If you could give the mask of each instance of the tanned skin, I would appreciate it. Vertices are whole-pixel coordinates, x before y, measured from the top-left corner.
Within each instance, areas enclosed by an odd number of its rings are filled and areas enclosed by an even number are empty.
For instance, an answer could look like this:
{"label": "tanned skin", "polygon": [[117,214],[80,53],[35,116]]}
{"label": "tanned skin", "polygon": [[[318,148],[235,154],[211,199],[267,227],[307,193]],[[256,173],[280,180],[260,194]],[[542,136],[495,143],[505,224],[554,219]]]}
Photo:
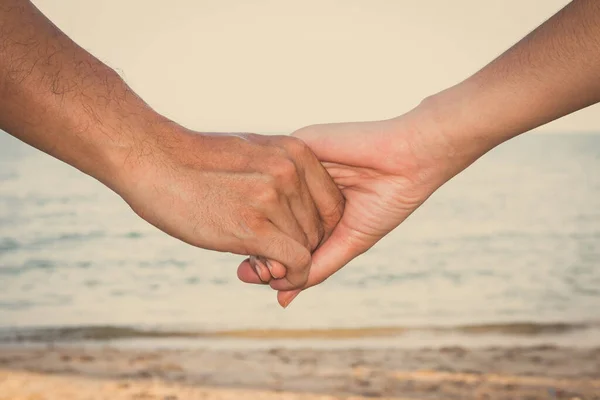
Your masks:
{"label": "tanned skin", "polygon": [[77,45],[48,20],[29,0],[1,0],[0,5],[0,129],[92,176],[120,195],[138,215],[172,236],[199,247],[270,259],[271,270],[260,271],[266,280],[274,276],[297,288],[305,285],[311,263],[311,252],[328,237],[342,215],[344,199],[329,175],[305,143],[294,137],[242,134],[218,134],[191,131],[160,115],[131,90],[117,73]]}

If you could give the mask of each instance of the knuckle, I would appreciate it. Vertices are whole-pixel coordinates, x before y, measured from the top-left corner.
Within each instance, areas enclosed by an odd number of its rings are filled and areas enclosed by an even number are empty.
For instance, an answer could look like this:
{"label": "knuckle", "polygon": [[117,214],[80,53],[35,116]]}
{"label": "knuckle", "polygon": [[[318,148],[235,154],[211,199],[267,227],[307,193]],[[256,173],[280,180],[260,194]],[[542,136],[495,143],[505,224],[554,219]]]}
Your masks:
{"label": "knuckle", "polygon": [[287,158],[287,151],[281,146],[276,144],[272,144],[268,146],[265,146],[264,151],[265,149],[265,154],[263,160],[263,164],[270,165],[275,165],[283,158]]}
{"label": "knuckle", "polygon": [[306,143],[302,139],[295,137],[291,136],[287,138],[286,149],[292,154],[296,156],[301,156],[312,155],[312,152]]}
{"label": "knuckle", "polygon": [[308,270],[311,264],[312,256],[311,258],[311,253],[307,250],[306,249],[303,251],[299,251],[294,258],[295,263],[300,270],[306,270],[306,273],[308,273]]}
{"label": "knuckle", "polygon": [[257,233],[262,231],[266,226],[268,221],[264,214],[256,210],[252,210],[243,214],[240,222],[242,223],[242,229],[245,238],[251,238],[255,237]]}
{"label": "knuckle", "polygon": [[309,148],[307,144],[301,139],[297,137],[293,136],[278,136],[277,139],[279,146],[284,149],[286,153],[294,157],[299,157],[303,156],[307,154],[312,154],[312,152]]}
{"label": "knuckle", "polygon": [[275,184],[272,182],[267,183],[267,184],[260,186],[255,194],[255,199],[261,204],[271,205],[279,203],[280,195]]}
{"label": "knuckle", "polygon": [[308,275],[308,271],[310,267],[312,259],[311,254],[306,248],[296,249],[292,250],[288,247],[282,246],[277,245],[279,244],[271,243],[271,245],[276,246],[282,255],[284,259],[286,259],[289,264],[286,266],[290,275],[302,277]]}
{"label": "knuckle", "polygon": [[277,182],[285,184],[290,183],[295,181],[299,178],[297,168],[295,163],[291,160],[286,158],[281,158],[277,163],[273,165],[271,172],[277,181]]}
{"label": "knuckle", "polygon": [[294,289],[299,289],[305,287],[308,282],[308,272],[300,271],[288,271],[285,278],[289,284],[287,290]]}

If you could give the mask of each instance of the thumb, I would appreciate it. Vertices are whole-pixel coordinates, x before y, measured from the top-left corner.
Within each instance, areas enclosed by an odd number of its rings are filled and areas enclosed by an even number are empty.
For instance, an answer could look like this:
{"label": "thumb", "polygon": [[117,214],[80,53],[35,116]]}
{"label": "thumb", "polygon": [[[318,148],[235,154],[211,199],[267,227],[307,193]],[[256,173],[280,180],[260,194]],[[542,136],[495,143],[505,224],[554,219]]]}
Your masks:
{"label": "thumb", "polygon": [[321,162],[332,162],[362,167],[371,167],[370,163],[364,154],[380,154],[382,146],[387,148],[394,142],[380,133],[394,131],[391,126],[392,121],[387,121],[321,124],[308,126],[295,131],[292,136],[299,138],[307,144]]}
{"label": "thumb", "polygon": [[[313,253],[312,259],[312,263],[307,283],[302,289],[290,290],[279,290],[278,295],[278,301],[281,306],[285,308],[296,298],[301,291],[316,285],[320,284],[356,257],[365,252],[371,246],[364,241],[360,240],[360,236],[357,232],[345,225],[343,219],[336,227],[329,238]],[[272,280],[271,285],[274,289],[278,289],[275,282]]]}

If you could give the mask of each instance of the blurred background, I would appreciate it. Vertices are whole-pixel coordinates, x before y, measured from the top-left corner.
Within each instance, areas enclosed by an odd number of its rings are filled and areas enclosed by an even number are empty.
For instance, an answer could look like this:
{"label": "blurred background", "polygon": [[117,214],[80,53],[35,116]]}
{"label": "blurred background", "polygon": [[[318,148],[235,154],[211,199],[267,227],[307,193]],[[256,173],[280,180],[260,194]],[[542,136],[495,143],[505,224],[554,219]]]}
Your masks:
{"label": "blurred background", "polygon": [[[281,309],[271,288],[243,285],[235,276],[241,257],[198,249],[175,240],[138,218],[117,195],[92,179],[0,131],[0,399],[70,400],[101,399],[220,400],[246,398],[301,400],[334,399],[317,394],[414,399],[593,399],[600,387],[600,105],[549,124],[498,147],[439,190],[401,226],[322,285],[302,293],[286,311]],[[568,3],[564,0],[445,1],[335,0],[282,1],[186,0],[159,1],[137,0],[36,0],[32,1],[73,40],[111,66],[155,109],[189,128],[201,131],[238,131],[285,135],[304,125],[327,122],[377,120],[402,115],[425,98],[470,76]]]}
{"label": "blurred background", "polygon": [[[246,286],[236,280],[235,273],[240,257],[197,249],[170,238],[135,216],[121,199],[94,180],[0,132],[0,324],[3,341],[13,341],[17,331],[33,340],[42,332],[55,338],[76,332],[76,337],[143,339],[146,332],[192,332],[218,336],[218,332],[277,339],[277,330],[325,330],[334,338],[339,328],[353,328],[364,346],[382,342],[368,339],[382,327],[396,333],[388,339],[413,344],[400,330],[420,330],[411,340],[421,344],[461,341],[455,334],[485,333],[477,338],[486,343],[547,342],[567,344],[600,342],[600,175],[600,108],[594,106],[502,145],[442,188],[403,225],[324,284],[301,295],[288,310],[281,311],[270,288]],[[187,127],[202,131],[237,131],[286,134],[312,123],[382,119],[400,115],[429,95],[461,81],[486,64],[566,4],[565,0],[481,2],[476,0],[436,1],[270,1],[240,2],[227,0],[127,1],[36,0],[35,4],[75,41],[114,68],[155,109]],[[70,326],[72,331],[52,330]]]}

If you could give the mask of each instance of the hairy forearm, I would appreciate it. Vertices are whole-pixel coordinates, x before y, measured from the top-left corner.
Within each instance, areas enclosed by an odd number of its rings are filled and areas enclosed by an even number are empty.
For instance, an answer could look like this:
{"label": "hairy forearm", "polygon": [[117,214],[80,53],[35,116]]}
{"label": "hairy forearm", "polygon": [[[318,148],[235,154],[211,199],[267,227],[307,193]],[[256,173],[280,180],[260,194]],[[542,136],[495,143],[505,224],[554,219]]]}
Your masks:
{"label": "hairy forearm", "polygon": [[502,55],[473,76],[453,87],[426,99],[415,111],[430,119],[447,147],[442,147],[451,160],[448,174],[457,173],[487,151],[506,140],[556,119],[600,101],[600,2],[596,0],[575,0],[565,8]]}
{"label": "hairy forearm", "polygon": [[[142,148],[141,143],[147,142],[154,127],[168,122],[137,97],[114,71],[81,48],[67,37],[27,0],[5,0],[0,3],[0,128],[26,142],[70,164],[110,186],[114,186],[114,180],[125,159]],[[140,138],[140,132],[149,133]]]}

